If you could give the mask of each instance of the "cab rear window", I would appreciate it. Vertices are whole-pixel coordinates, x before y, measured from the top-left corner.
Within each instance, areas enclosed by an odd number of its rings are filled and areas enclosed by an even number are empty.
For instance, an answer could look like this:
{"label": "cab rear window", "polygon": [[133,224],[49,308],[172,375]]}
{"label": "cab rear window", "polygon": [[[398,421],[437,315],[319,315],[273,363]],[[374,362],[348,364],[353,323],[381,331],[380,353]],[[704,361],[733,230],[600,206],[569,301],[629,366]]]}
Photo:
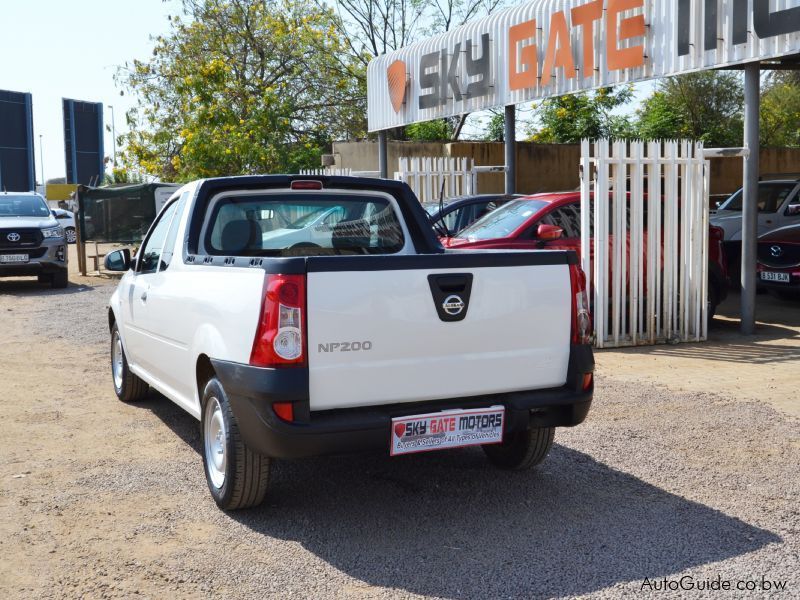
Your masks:
{"label": "cab rear window", "polygon": [[240,194],[221,197],[213,201],[211,215],[205,234],[205,245],[209,254],[232,256],[289,256],[389,254],[399,252],[404,246],[403,231],[392,204],[388,199],[377,196],[291,192],[287,193]]}

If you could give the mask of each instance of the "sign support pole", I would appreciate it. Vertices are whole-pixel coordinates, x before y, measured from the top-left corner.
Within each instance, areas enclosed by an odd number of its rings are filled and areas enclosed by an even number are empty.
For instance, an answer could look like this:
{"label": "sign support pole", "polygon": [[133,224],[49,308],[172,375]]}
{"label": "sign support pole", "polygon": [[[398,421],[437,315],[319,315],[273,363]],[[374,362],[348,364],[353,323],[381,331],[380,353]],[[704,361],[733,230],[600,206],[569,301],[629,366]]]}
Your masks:
{"label": "sign support pole", "polygon": [[759,144],[760,71],[760,62],[745,65],[744,98],[745,102],[744,121],[744,144],[749,150],[749,154],[744,163],[743,209],[742,216],[741,295],[741,317],[740,330],[743,335],[755,334],[756,259],[758,228],[758,208]]}
{"label": "sign support pole", "polygon": [[384,179],[388,179],[388,153],[387,130],[380,130],[378,133],[378,157],[380,177]]}
{"label": "sign support pole", "polygon": [[516,191],[516,140],[515,105],[505,106],[504,119],[504,138],[505,170],[505,194],[514,194]]}

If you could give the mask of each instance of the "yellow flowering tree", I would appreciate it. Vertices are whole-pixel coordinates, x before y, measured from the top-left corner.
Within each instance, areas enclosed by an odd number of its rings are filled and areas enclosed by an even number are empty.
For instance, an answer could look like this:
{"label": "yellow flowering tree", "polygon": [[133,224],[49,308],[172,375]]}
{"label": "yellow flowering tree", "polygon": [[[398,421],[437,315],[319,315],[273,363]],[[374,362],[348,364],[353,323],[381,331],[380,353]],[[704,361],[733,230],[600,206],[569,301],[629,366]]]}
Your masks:
{"label": "yellow flowering tree", "polygon": [[127,114],[129,133],[123,136],[125,166],[172,182],[204,177],[240,174],[295,172],[301,168],[318,166],[320,154],[332,139],[362,135],[365,131],[365,91],[361,85],[363,65],[350,58],[338,34],[332,11],[307,0],[184,0],[184,16],[171,18],[171,34],[156,39],[152,56],[146,61],[135,60],[118,73],[118,79],[138,100],[138,106]]}

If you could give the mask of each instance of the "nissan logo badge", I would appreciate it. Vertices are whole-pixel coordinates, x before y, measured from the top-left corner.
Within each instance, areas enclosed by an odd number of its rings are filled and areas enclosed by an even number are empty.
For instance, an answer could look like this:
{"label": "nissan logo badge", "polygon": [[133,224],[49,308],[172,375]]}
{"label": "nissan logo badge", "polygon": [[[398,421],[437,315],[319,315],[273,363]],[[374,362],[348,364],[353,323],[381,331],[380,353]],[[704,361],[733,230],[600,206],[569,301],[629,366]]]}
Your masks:
{"label": "nissan logo badge", "polygon": [[461,297],[457,295],[449,295],[444,301],[442,305],[443,310],[449,315],[454,316],[461,314],[463,311],[465,306],[463,301]]}
{"label": "nissan logo badge", "polygon": [[20,234],[16,233],[17,232],[12,232],[7,235],[7,239],[12,242],[18,242],[21,238]]}
{"label": "nissan logo badge", "polygon": [[782,254],[782,248],[778,245],[774,245],[770,247],[770,252],[773,257],[780,257]]}

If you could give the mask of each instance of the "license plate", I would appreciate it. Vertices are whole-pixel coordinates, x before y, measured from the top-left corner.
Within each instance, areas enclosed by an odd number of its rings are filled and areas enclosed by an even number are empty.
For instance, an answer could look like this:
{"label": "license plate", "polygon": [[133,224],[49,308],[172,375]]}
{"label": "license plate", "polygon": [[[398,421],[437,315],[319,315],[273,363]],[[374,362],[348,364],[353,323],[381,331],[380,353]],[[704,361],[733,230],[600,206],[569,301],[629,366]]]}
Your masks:
{"label": "license plate", "polygon": [[29,260],[29,254],[5,254],[0,256],[0,263],[27,263]]}
{"label": "license plate", "polygon": [[391,456],[421,452],[469,446],[502,443],[506,408],[502,406],[494,406],[486,409],[460,409],[396,418],[392,419],[390,450]]}
{"label": "license plate", "polygon": [[761,280],[768,281],[772,281],[790,283],[790,277],[789,273],[777,272],[761,271],[760,276]]}

